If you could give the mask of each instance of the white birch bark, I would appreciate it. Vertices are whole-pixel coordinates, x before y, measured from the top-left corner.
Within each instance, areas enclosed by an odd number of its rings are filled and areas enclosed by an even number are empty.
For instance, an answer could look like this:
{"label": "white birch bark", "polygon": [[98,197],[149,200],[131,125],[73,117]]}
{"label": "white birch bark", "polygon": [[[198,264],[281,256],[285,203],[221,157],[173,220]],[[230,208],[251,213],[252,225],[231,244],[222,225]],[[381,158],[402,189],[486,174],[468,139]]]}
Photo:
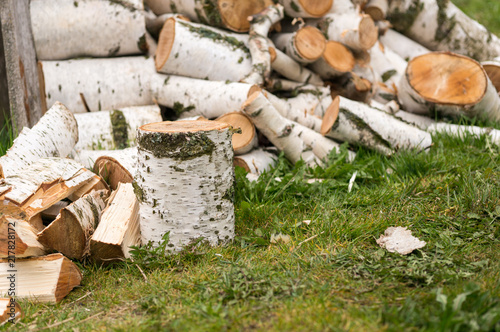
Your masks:
{"label": "white birch bark", "polygon": [[430,50],[409,38],[402,34],[390,28],[387,32],[379,37],[380,42],[385,46],[388,47],[396,53],[402,58],[408,61],[418,56],[431,52]]}
{"label": "white birch bark", "polygon": [[[5,215],[0,220],[0,258],[6,258],[10,255],[18,258],[36,256],[42,256],[48,251],[42,244],[37,241],[36,230],[25,220],[15,218]],[[13,250],[9,244],[11,244],[15,243]]]}
{"label": "white birch bark", "polygon": [[162,121],[161,112],[160,108],[155,104],[150,106],[142,106],[121,108],[117,110],[75,114],[75,117],[78,124],[79,139],[74,148],[76,151],[85,150],[96,150],[103,149],[107,150],[122,149],[135,145],[136,133],[137,128],[147,123],[158,122]]}
{"label": "white birch bark", "polygon": [[270,46],[271,60],[271,65],[272,69],[287,78],[294,81],[299,82],[323,86],[324,82],[319,75],[306,68],[305,68],[281,51]]}
{"label": "white birch bark", "polygon": [[433,51],[450,51],[471,57],[479,61],[489,60],[500,55],[500,39],[488,31],[485,27],[466,15],[449,0],[438,1],[434,0],[421,0],[416,3],[412,0],[392,0],[389,7],[388,17],[394,26],[395,30],[399,31]]}
{"label": "white birch bark", "polygon": [[359,14],[359,6],[358,9],[356,5],[353,1],[349,0],[334,0],[329,12],[327,13],[334,13],[338,14],[349,13],[354,13]]}
{"label": "white birch bark", "polygon": [[284,10],[282,5],[278,4],[269,6],[261,12],[251,17],[250,22],[250,27],[248,43],[248,47],[251,57],[252,71],[242,81],[246,83],[255,84],[261,86],[269,79],[271,71],[271,56],[269,52],[269,45],[267,36],[272,25],[280,21],[284,16]]}
{"label": "white birch bark", "polygon": [[321,163],[319,159],[315,156],[310,147],[306,145],[304,141],[300,138],[297,130],[292,121],[287,119],[282,116],[265,96],[263,92],[254,92],[245,102],[242,107],[246,113],[250,116],[256,127],[280,150],[284,152],[287,159],[294,163],[302,159],[308,164],[313,165]]}
{"label": "white birch bark", "polygon": [[109,194],[104,190],[94,191],[86,195],[64,208],[53,222],[38,234],[38,241],[46,246],[63,254],[69,258],[76,259],[80,259],[89,254],[90,239],[100,219],[101,213],[106,205],[105,201]]}
{"label": "white birch bark", "polygon": [[168,19],[160,33],[155,61],[156,70],[161,73],[178,75],[202,79],[226,81],[225,80],[238,82],[247,76],[252,70],[252,61],[249,50],[244,42],[221,30],[182,20],[173,17]]}
{"label": "white birch bark", "polygon": [[309,64],[317,60],[322,56],[326,46],[326,40],[322,33],[317,28],[310,26],[306,26],[291,33],[279,33],[275,34],[271,37],[275,46],[296,61],[302,64]]}
{"label": "white birch bark", "polygon": [[57,102],[45,114],[33,128],[24,128],[16,139],[14,140],[13,145],[4,156],[0,157],[0,173],[2,177],[12,176],[19,173],[32,163],[43,157],[65,157],[71,152],[78,139],[78,129],[76,121],[73,115],[63,104]]}
{"label": "white birch bark", "polygon": [[214,119],[226,113],[240,110],[242,103],[245,101],[253,86],[249,84],[244,83],[202,80],[172,75],[164,75],[158,74],[152,77],[151,85],[152,93],[159,104],[173,109],[180,118],[185,118],[200,115],[208,119]]}
{"label": "white birch bark", "polygon": [[153,60],[141,57],[122,57],[106,59],[88,59],[57,61],[41,61],[45,90],[41,92],[46,99],[47,107],[52,106],[55,101],[60,101],[74,113],[88,112],[81,96],[85,99],[90,111],[96,111],[113,109],[130,106],[149,105],[153,104],[149,86],[150,77],[154,72]]}
{"label": "white birch bark", "polygon": [[[37,302],[59,303],[74,288],[80,285],[82,277],[80,270],[73,262],[59,253],[46,256],[20,259],[16,260],[16,265],[15,286],[17,299],[24,299]],[[7,296],[8,290],[11,284],[9,263],[7,259],[0,259],[0,296]]]}
{"label": "white birch bark", "polygon": [[143,243],[153,242],[157,244],[161,241],[163,235],[170,232],[167,250],[179,250],[198,238],[203,238],[212,245],[225,243],[234,237],[234,225],[233,186],[234,174],[230,127],[226,124],[207,121],[179,121],[145,125],[138,129],[138,167],[134,185],[140,204],[140,225]]}
{"label": "white birch bark", "polygon": [[324,15],[329,12],[333,4],[334,0],[278,0],[284,7],[287,16],[294,17],[309,18],[320,17]]}
{"label": "white birch bark", "polygon": [[170,13],[166,13],[158,16],[151,14],[151,16],[147,16],[145,17],[146,21],[146,27],[147,29],[153,36],[158,37],[159,34],[165,23],[169,18],[173,17],[177,19],[181,19],[186,21],[190,21],[190,19],[186,16],[180,15],[182,14]]}
{"label": "white birch bark", "polygon": [[500,130],[485,127],[469,126],[458,125],[454,124],[442,123],[434,123],[429,125],[426,130],[431,133],[445,133],[463,139],[468,136],[476,136],[478,137],[484,135],[488,136],[488,138],[494,145],[500,146]]}
{"label": "white birch bark", "polygon": [[378,42],[370,49],[370,65],[376,76],[375,75],[376,82],[381,82],[390,87],[397,85],[406,70],[407,62],[396,54],[388,47]]}
{"label": "white birch bark", "polygon": [[135,173],[136,162],[137,158],[137,148],[135,147],[125,149],[121,150],[82,150],[75,154],[74,159],[89,169],[93,169],[96,173],[102,175],[100,176],[106,177],[105,175],[107,170],[105,165],[101,167],[99,164],[95,167],[98,160],[102,157],[106,157],[109,159],[115,160],[124,168],[130,173],[132,178]]}
{"label": "white birch bark", "polygon": [[276,165],[277,160],[277,156],[267,151],[262,148],[257,148],[246,154],[239,155],[234,157],[234,165],[242,167],[248,172],[258,175],[269,170]]}
{"label": "white birch bark", "polygon": [[81,57],[105,57],[138,54],[146,52],[148,46],[145,40],[146,29],[144,16],[137,10],[133,8],[128,8],[116,2],[107,1],[85,0],[70,1],[64,0],[34,0],[30,2],[31,21],[34,41],[38,60],[58,60]]}

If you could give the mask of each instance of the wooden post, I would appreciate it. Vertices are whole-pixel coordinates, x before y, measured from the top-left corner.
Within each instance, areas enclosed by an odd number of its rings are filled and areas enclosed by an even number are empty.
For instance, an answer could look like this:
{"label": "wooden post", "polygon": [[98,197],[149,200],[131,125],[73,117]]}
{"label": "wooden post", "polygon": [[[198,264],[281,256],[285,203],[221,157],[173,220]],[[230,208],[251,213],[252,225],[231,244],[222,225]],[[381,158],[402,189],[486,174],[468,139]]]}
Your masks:
{"label": "wooden post", "polygon": [[[16,132],[20,132],[22,127],[35,125],[42,115],[42,107],[39,88],[38,71],[30,21],[29,0],[1,0],[0,5],[0,42],[0,119],[5,115],[11,118],[12,124]],[[4,124],[6,120],[4,118],[0,125]]]}

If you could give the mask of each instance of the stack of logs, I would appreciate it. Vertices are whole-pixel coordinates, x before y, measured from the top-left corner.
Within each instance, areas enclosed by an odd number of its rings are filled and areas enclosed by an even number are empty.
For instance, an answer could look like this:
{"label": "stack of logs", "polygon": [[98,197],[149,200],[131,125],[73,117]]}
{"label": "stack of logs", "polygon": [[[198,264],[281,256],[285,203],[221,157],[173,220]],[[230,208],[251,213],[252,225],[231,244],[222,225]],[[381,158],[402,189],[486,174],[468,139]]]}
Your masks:
{"label": "stack of logs", "polygon": [[[8,207],[2,213],[1,246],[9,239],[8,225],[16,224],[16,257],[39,256],[53,249],[75,260],[90,255],[99,260],[128,256],[127,246],[138,242],[137,205],[120,206],[122,201],[137,202],[130,183],[134,182],[136,196],[143,199],[150,166],[141,152],[148,150],[151,156],[166,155],[147,149],[156,144],[150,131],[173,134],[169,141],[179,143],[178,137],[203,143],[204,135],[180,135],[179,128],[183,126],[190,132],[227,129],[204,121],[213,120],[241,129],[231,137],[235,164],[256,175],[271,168],[276,159],[275,151],[281,151],[293,164],[301,159],[310,165],[318,165],[343,142],[389,155],[401,149],[427,150],[432,144],[431,132],[490,134],[495,142],[499,141],[495,130],[436,122],[435,118],[468,116],[495,121],[500,121],[500,40],[448,1],[427,0],[156,0],[32,0],[30,8],[33,34],[40,70],[40,87],[47,113],[36,127],[22,131],[14,147],[1,162],[2,172],[1,197]],[[57,253],[42,260],[62,262],[74,287],[81,277],[70,261]],[[143,240],[159,240],[167,230],[175,235],[175,230],[148,225],[143,231]],[[166,120],[200,121],[198,125],[161,125],[144,126]],[[155,209],[159,201],[151,195],[151,218],[163,219],[164,214]],[[107,233],[117,231],[113,249],[105,246]],[[154,140],[135,148],[137,136]],[[169,166],[179,175],[186,171],[179,164]],[[117,212],[125,223],[119,226],[112,223]],[[233,230],[225,226],[225,239],[231,238]],[[4,278],[0,271],[0,292],[4,291]],[[189,160],[200,155],[199,151],[185,156]],[[25,264],[38,264],[42,258],[35,258]],[[177,249],[186,243],[180,240],[173,246]],[[93,229],[99,217],[102,228]],[[349,151],[348,160],[354,159],[355,152]],[[0,252],[5,258],[7,249],[0,247]],[[213,244],[222,239],[216,235]]]}

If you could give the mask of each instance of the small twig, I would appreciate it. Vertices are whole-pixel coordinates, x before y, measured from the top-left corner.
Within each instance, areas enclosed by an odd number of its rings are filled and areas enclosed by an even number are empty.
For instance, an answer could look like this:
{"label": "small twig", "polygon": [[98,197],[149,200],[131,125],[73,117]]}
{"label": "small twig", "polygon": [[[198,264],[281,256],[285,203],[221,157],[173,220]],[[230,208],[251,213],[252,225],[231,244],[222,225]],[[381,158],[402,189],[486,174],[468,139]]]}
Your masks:
{"label": "small twig", "polygon": [[86,318],[80,321],[74,323],[76,324],[74,325],[82,323],[86,321],[96,317],[104,313],[104,311],[103,313],[102,311],[92,316]]}
{"label": "small twig", "polygon": [[301,246],[302,244],[314,239],[315,238],[324,233],[324,231],[320,233],[308,238],[308,239],[305,240],[301,242],[297,245],[297,248]]}
{"label": "small twig", "polygon": [[148,283],[149,283],[148,279],[144,272],[143,271],[139,266],[138,264],[135,264],[136,266],[139,270],[143,276],[147,284]]}
{"label": "small twig", "polygon": [[81,300],[86,297],[92,294],[92,292],[90,291],[86,293],[86,294],[79,298],[75,300],[68,304],[70,305]]}
{"label": "small twig", "polygon": [[42,330],[49,329],[63,324],[73,320],[74,318],[75,317],[71,317],[67,319],[50,325],[44,327],[39,330]]}

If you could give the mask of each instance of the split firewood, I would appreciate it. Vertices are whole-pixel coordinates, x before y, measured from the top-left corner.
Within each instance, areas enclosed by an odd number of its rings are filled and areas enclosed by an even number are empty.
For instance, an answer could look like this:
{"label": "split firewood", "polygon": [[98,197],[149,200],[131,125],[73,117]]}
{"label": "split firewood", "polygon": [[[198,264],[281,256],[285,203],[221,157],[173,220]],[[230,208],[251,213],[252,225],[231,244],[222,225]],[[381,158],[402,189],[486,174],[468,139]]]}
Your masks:
{"label": "split firewood", "polygon": [[500,98],[495,88],[480,64],[474,60],[465,56],[446,52],[433,52],[412,59],[408,64],[406,72],[398,86],[398,97],[405,110],[414,113],[432,115],[436,112],[442,115],[457,117],[464,115],[470,117],[477,117],[487,120],[500,121]]}
{"label": "split firewood", "polygon": [[6,258],[9,256],[15,256],[16,258],[36,256],[41,256],[46,254],[48,250],[37,240],[36,231],[29,223],[24,220],[14,218],[7,216],[0,217],[0,258]]}
{"label": "split firewood", "polygon": [[99,220],[102,211],[106,206],[105,201],[108,196],[108,191],[104,190],[94,191],[86,195],[64,208],[53,222],[38,234],[38,241],[47,247],[60,252],[69,258],[80,259],[89,254],[89,249],[90,239]]}
{"label": "split firewood", "polygon": [[134,192],[134,189],[131,183],[119,183],[117,189],[110,197],[107,206],[102,212],[99,224],[91,238],[90,245],[90,250],[92,258],[98,261],[107,262],[115,260],[120,260],[124,258],[130,258],[130,246],[136,246],[141,244],[141,236],[139,226],[139,204]]}
{"label": "split firewood", "polygon": [[258,146],[258,137],[256,133],[255,127],[251,119],[243,112],[239,111],[240,112],[233,112],[227,113],[216,119],[216,121],[229,124],[234,129],[238,129],[242,132],[237,132],[233,133],[232,140],[232,144],[235,155],[239,155],[248,153],[253,149]]}
{"label": "split firewood", "polygon": [[[66,207],[71,203],[68,201],[61,200],[61,201],[55,203],[47,209],[41,212],[40,215],[44,221],[45,220],[49,219],[52,221],[57,217],[62,209]],[[39,232],[38,230],[37,233]]]}
{"label": "split firewood", "polygon": [[115,109],[132,105],[138,106],[143,105],[150,105],[154,103],[150,92],[149,84],[150,78],[154,71],[153,59],[141,57],[121,57],[105,59],[85,59],[58,61],[40,61],[42,75],[41,94],[49,107],[56,101],[60,101],[74,113],[82,113],[90,111],[97,111]]}
{"label": "split firewood", "polygon": [[420,0],[417,5],[414,0],[394,0],[390,2],[388,17],[395,29],[433,51],[449,51],[465,55],[480,61],[489,60],[500,55],[500,39],[491,33],[483,26],[466,15],[449,0],[440,1],[436,0]]}
{"label": "split firewood", "polygon": [[379,37],[380,41],[384,46],[388,47],[395,52],[402,58],[408,61],[418,56],[431,52],[431,51],[423,46],[402,34],[394,30],[390,29],[384,34]]}
{"label": "split firewood", "polygon": [[156,105],[150,106],[142,106],[121,108],[116,110],[77,114],[74,114],[78,124],[79,137],[78,142],[75,147],[76,151],[82,150],[123,149],[135,145],[136,132],[137,128],[147,123],[162,121],[161,112],[160,108]]}
{"label": "split firewood", "polygon": [[378,31],[373,20],[369,15],[356,13],[331,13],[326,15],[318,21],[314,22],[322,33],[324,33],[327,39],[340,42],[355,51],[365,51],[371,48],[378,39]]}
{"label": "split firewood", "polygon": [[[252,60],[246,43],[233,34],[211,27],[182,20],[172,17],[167,20],[160,33],[155,61],[156,69],[159,73],[179,75],[196,78],[223,81],[227,80],[238,82],[247,76],[252,70]],[[202,61],[198,59],[210,59],[210,61]]]}
{"label": "split firewood", "polygon": [[58,60],[88,56],[93,57],[104,57],[139,54],[147,52],[148,46],[145,39],[146,29],[144,16],[134,8],[127,8],[118,2],[86,0],[71,1],[63,0],[35,0],[30,3],[32,30],[38,60]]}
{"label": "split firewood", "polygon": [[271,57],[269,51],[269,45],[267,36],[272,25],[277,23],[283,19],[284,15],[284,10],[282,5],[278,4],[269,6],[261,12],[252,16],[250,19],[250,26],[248,44],[248,48],[250,52],[252,68],[250,73],[242,81],[246,83],[262,86],[269,79],[271,72]]}
{"label": "split firewood", "polygon": [[[339,107],[337,120],[332,124],[328,121],[329,125],[322,128],[322,134],[341,141],[345,141],[355,145],[359,145],[386,155],[390,155],[395,151],[402,149],[411,149],[424,150],[430,147],[432,143],[432,139],[430,134],[404,122],[384,112],[371,107],[365,104],[350,100],[339,96]],[[325,119],[329,119],[329,115],[325,115]]]}
{"label": "split firewood", "polygon": [[234,166],[238,166],[244,168],[247,172],[259,175],[266,171],[268,171],[276,165],[277,160],[277,156],[267,151],[262,148],[257,148],[246,154],[240,155],[234,157]]}
{"label": "split firewood", "polygon": [[0,298],[0,327],[6,324],[10,324],[15,323],[23,317],[23,313],[19,304],[15,299],[16,298],[10,297],[12,298]]}
{"label": "split firewood", "polygon": [[32,129],[25,127],[14,141],[13,145],[4,156],[0,157],[0,177],[6,177],[18,174],[28,166],[40,158],[47,157],[66,157],[78,140],[78,129],[76,121],[73,115],[63,104],[56,102]]}
{"label": "split firewood", "polygon": [[246,99],[250,92],[260,88],[244,83],[202,80],[172,75],[164,75],[158,74],[152,77],[151,83],[152,93],[159,104],[171,108],[181,118],[185,118],[200,115],[208,119],[213,119],[221,116],[226,113],[240,110],[241,105]]}
{"label": "split firewood", "polygon": [[274,3],[270,0],[186,0],[145,0],[145,2],[157,16],[167,13],[177,13],[185,15],[191,20],[212,26],[216,26],[238,32],[246,32],[250,29],[250,24],[247,18],[262,11],[265,8]]}
{"label": "split firewood", "polygon": [[321,164],[320,161],[300,137],[298,132],[292,121],[287,119],[282,116],[265,96],[263,92],[255,91],[241,107],[251,118],[257,128],[280,150],[284,152],[286,157],[294,164],[301,159],[311,165]]}
{"label": "split firewood", "polygon": [[363,11],[371,17],[374,21],[378,21],[383,20],[386,18],[388,7],[388,0],[369,0],[363,7]]}
{"label": "split firewood", "polygon": [[15,272],[13,272],[8,259],[0,259],[0,296],[6,296],[11,288],[11,283],[15,283],[15,291],[17,299],[26,299],[37,302],[59,303],[74,288],[80,285],[82,277],[81,272],[75,264],[58,252],[57,254],[31,258],[16,259],[15,268]]}
{"label": "split firewood", "polygon": [[355,65],[355,59],[351,51],[345,46],[342,43],[333,41],[327,41],[325,49],[321,57],[309,66],[313,71],[319,74],[322,79],[334,79],[347,73],[352,71]]}
{"label": "split firewood", "polygon": [[25,168],[22,172],[17,175],[13,175],[0,180],[0,194],[2,198],[20,207],[26,214],[28,220],[35,215],[51,206],[53,204],[69,196],[86,185],[94,180],[95,174],[85,168],[74,160],[59,158],[42,158]]}
{"label": "split firewood", "polygon": [[278,33],[273,35],[272,39],[275,46],[296,61],[303,64],[309,64],[319,59],[324,53],[326,45],[326,40],[322,33],[317,28],[310,26],[305,26],[292,33]]}
{"label": "split firewood", "polygon": [[286,14],[291,17],[295,17],[310,18],[321,17],[329,12],[332,6],[333,0],[278,0],[284,7]]}
{"label": "split firewood", "polygon": [[170,231],[168,250],[180,250],[196,238],[203,238],[212,245],[225,243],[234,237],[234,211],[233,200],[234,186],[233,153],[231,143],[232,128],[227,124],[211,121],[177,121],[144,125],[138,129],[138,167],[134,186],[140,205],[140,225],[143,244],[152,241],[158,244],[166,233]]}
{"label": "split firewood", "polygon": [[287,78],[294,81],[322,86],[324,83],[319,75],[306,68],[305,68],[284,53],[277,49],[271,46],[269,49],[269,52],[271,56],[271,68],[275,71]]}
{"label": "split firewood", "polygon": [[495,60],[491,61],[487,61],[481,62],[482,66],[498,93],[500,94],[500,61],[496,61]]}

